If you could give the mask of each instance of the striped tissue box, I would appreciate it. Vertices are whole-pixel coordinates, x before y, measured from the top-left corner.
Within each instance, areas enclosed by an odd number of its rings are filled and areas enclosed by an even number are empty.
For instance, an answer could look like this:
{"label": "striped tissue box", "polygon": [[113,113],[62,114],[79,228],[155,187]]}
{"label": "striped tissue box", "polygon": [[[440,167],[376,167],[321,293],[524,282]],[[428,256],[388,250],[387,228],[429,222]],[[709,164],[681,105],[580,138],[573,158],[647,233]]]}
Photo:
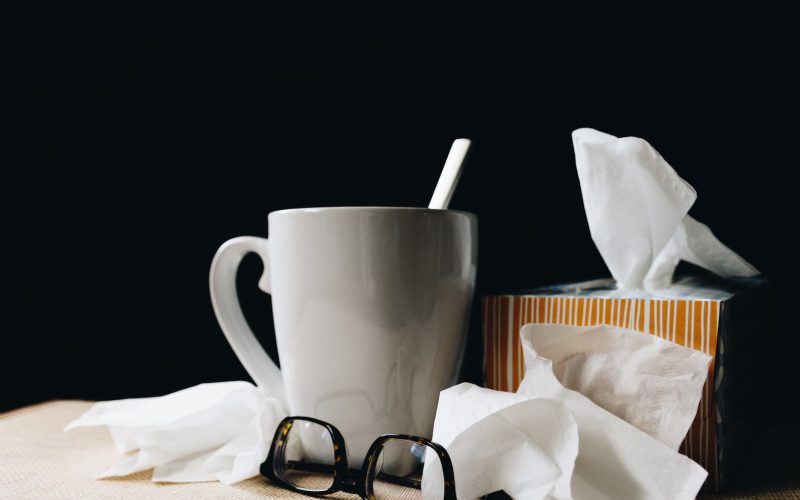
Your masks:
{"label": "striped tissue box", "polygon": [[[483,299],[484,365],[484,381],[487,388],[515,392],[524,374],[524,364],[519,332],[522,326],[529,323],[548,323],[574,326],[613,325],[651,334],[706,353],[713,357],[697,414],[680,450],[710,472],[705,489],[717,491],[724,487],[726,477],[734,464],[723,459],[742,444],[740,439],[742,423],[748,420],[741,407],[753,406],[745,399],[754,395],[756,380],[752,377],[730,377],[724,365],[739,366],[740,362],[730,363],[725,353],[753,352],[757,347],[758,330],[763,329],[768,307],[767,281],[760,277],[722,281],[714,276],[682,278],[668,289],[655,294],[616,290],[612,280],[599,280],[575,284],[543,288],[511,295],[487,295]],[[743,400],[745,404],[729,404],[733,400]]]}

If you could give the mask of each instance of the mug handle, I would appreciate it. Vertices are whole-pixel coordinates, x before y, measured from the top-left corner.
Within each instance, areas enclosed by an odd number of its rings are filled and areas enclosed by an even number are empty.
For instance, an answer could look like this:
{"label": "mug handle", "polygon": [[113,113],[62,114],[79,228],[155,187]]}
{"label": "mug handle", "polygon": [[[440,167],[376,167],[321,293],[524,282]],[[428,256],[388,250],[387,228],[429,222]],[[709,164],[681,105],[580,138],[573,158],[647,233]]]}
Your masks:
{"label": "mug handle", "polygon": [[267,354],[256,338],[245,319],[237,297],[236,286],[236,273],[241,261],[246,254],[253,252],[259,255],[263,261],[264,271],[258,283],[259,288],[266,293],[271,293],[269,250],[268,239],[250,236],[241,236],[229,240],[222,244],[215,254],[210,268],[209,281],[210,294],[213,308],[220,326],[235,354],[258,387],[277,397],[285,404],[286,400],[282,377],[279,369]]}

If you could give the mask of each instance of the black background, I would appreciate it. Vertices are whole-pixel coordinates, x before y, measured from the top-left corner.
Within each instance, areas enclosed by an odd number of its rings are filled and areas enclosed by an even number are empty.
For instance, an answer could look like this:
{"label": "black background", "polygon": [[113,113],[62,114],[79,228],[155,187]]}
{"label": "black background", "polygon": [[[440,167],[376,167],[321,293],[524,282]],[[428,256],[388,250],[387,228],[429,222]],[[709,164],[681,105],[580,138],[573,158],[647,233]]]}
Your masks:
{"label": "black background", "polygon": [[[281,208],[340,205],[426,206],[453,138],[471,137],[475,148],[450,207],[476,212],[480,219],[479,294],[599,277],[608,274],[589,236],[575,170],[570,131],[583,126],[647,139],[700,194],[691,215],[711,226],[716,235],[775,281],[775,331],[763,333],[771,356],[753,360],[752,371],[769,370],[773,383],[764,393],[775,402],[770,419],[799,420],[796,361],[800,347],[796,321],[797,139],[797,45],[785,12],[748,10],[587,12],[576,7],[559,13],[492,2],[239,5],[222,2],[213,7],[194,4],[26,5],[17,9],[11,32],[12,59],[5,72],[9,140],[2,179],[5,310],[0,348],[0,410],[53,398],[105,399],[159,395],[207,381],[248,379],[216,325],[208,296],[207,271],[217,246],[241,233],[267,236],[266,213]],[[270,302],[256,289],[261,263],[251,255],[240,272],[241,297],[248,317],[267,348],[273,350]],[[467,380],[480,381],[479,326],[474,323],[464,374]]]}

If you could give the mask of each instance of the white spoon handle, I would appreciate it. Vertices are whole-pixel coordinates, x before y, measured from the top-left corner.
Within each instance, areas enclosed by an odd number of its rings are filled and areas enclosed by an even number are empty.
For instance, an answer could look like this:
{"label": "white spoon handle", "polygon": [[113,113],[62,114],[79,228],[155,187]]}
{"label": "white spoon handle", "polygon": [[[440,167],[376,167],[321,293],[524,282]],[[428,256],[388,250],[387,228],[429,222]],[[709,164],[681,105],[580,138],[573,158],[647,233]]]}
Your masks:
{"label": "white spoon handle", "polygon": [[447,209],[447,208],[460,176],[464,162],[471,144],[470,139],[461,138],[454,141],[445,163],[440,177],[430,202],[428,208],[433,209]]}

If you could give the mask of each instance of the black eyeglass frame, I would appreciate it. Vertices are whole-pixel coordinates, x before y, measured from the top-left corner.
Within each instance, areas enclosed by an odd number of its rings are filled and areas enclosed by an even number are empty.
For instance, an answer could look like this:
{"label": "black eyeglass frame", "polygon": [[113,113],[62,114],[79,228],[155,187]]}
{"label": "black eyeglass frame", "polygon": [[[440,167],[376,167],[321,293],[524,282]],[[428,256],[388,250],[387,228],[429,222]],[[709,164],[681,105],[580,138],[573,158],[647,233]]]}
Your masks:
{"label": "black eyeglass frame", "polygon": [[[429,447],[436,452],[441,464],[444,481],[444,500],[457,500],[452,462],[444,447],[428,439],[422,437],[402,434],[385,434],[378,437],[371,445],[366,455],[361,469],[355,481],[350,480],[348,459],[344,437],[336,427],[326,422],[312,417],[291,416],[283,419],[277,428],[266,460],[260,467],[261,474],[277,485],[292,491],[312,496],[323,496],[340,491],[358,495],[363,499],[375,499],[372,482],[367,480],[374,472],[379,457],[385,443],[393,439],[411,441]],[[322,426],[330,433],[333,445],[334,457],[332,486],[325,490],[316,490],[299,487],[284,480],[275,473],[275,457],[278,452],[282,458],[286,444],[286,439],[295,421],[306,421]]]}

